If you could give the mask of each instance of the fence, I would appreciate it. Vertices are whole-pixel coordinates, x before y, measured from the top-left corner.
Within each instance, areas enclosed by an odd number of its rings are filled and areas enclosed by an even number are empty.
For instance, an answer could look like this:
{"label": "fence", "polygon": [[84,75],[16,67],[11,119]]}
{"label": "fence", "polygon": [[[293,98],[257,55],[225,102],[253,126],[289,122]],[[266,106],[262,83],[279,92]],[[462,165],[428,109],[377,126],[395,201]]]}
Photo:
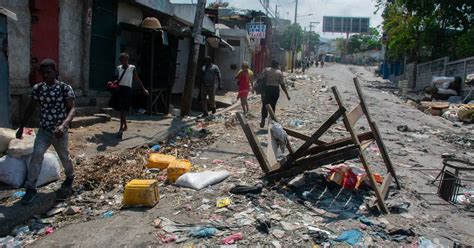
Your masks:
{"label": "fence", "polygon": [[[416,76],[416,80],[414,84],[413,90],[418,91],[423,90],[425,87],[430,86],[431,81],[433,76],[441,76],[460,77],[464,80],[468,74],[474,73],[474,57],[467,58],[450,62],[448,57],[443,57],[435,60],[417,65]],[[462,87],[462,95],[464,96],[472,89],[463,84]]]}

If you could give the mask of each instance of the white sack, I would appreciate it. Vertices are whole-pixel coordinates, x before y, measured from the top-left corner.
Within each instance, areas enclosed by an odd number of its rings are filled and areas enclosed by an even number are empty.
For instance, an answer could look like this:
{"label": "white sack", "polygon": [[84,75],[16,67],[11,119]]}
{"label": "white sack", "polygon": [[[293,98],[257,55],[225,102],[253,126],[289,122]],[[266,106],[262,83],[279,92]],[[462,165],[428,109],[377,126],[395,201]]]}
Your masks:
{"label": "white sack", "polygon": [[14,130],[5,128],[0,128],[0,153],[5,153],[8,149],[8,148],[10,141],[14,139],[16,134]]}
{"label": "white sack", "polygon": [[7,155],[0,159],[0,182],[4,183],[13,187],[18,188],[22,186],[26,178],[27,171],[26,162],[22,159],[13,158]]}
{"label": "white sack", "polygon": [[221,171],[217,171],[215,172],[211,171],[196,173],[186,173],[178,178],[175,184],[182,187],[186,187],[194,189],[199,190],[210,185],[215,184],[222,181],[231,175],[229,172],[225,170]]}
{"label": "white sack", "polygon": [[450,84],[450,83],[455,81],[455,78],[453,77],[441,77],[433,76],[432,79],[432,83],[431,81],[432,86],[434,86],[438,88],[448,89]]}
{"label": "white sack", "polygon": [[[56,154],[50,152],[46,152],[44,156],[40,173],[37,180],[36,186],[39,187],[58,180],[60,179],[60,161]],[[30,157],[26,160],[26,164],[29,165],[32,157]]]}
{"label": "white sack", "polygon": [[16,158],[22,158],[20,157],[31,155],[33,152],[34,143],[35,139],[35,135],[24,135],[22,139],[13,139],[10,141],[7,153],[9,155]]}

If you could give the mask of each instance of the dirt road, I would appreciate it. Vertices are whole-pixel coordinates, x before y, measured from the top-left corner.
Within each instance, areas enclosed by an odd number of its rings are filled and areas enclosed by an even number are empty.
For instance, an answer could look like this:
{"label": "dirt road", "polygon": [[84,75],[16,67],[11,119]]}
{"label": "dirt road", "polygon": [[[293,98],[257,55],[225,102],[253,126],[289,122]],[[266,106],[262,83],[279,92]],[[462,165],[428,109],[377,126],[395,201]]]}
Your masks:
{"label": "dirt road", "polygon": [[[332,197],[338,194],[339,188],[329,187],[327,197],[323,199],[310,196],[319,190],[317,184],[306,181],[306,185],[297,185],[266,187],[259,196],[247,196],[231,195],[228,190],[238,184],[254,185],[260,181],[259,177],[263,175],[240,128],[233,116],[228,116],[209,123],[208,129],[216,139],[212,145],[196,149],[189,158],[197,171],[225,169],[231,172],[231,177],[221,183],[199,191],[161,184],[161,202],[152,209],[130,209],[117,212],[110,218],[99,218],[86,222],[78,221],[57,229],[54,233],[35,242],[32,246],[43,247],[59,246],[90,247],[141,247],[160,245],[163,231],[154,227],[152,223],[156,218],[165,217],[179,223],[220,223],[227,227],[219,231],[217,236],[209,239],[186,239],[186,234],[178,234],[179,244],[171,242],[169,246],[201,245],[218,246],[223,238],[233,233],[242,232],[244,238],[236,243],[243,246],[269,245],[286,247],[293,246],[310,246],[315,240],[308,231],[308,227],[315,227],[328,231],[336,237],[345,230],[356,229],[362,231],[364,245],[388,246],[399,246],[415,242],[420,235],[436,243],[451,247],[454,241],[469,244],[474,244],[474,223],[472,213],[460,207],[447,204],[436,196],[436,187],[428,183],[441,170],[443,153],[453,153],[460,157],[473,158],[473,125],[456,127],[452,123],[440,118],[426,115],[387,91],[368,70],[363,67],[330,64],[324,68],[313,68],[308,72],[315,80],[296,80],[290,90],[291,102],[281,97],[277,107],[277,114],[286,126],[300,121],[300,131],[311,134],[336,110],[336,104],[328,87],[337,86],[347,104],[355,105],[358,99],[351,79],[356,76],[361,80],[368,104],[374,119],[378,124],[403,186],[402,191],[393,191],[388,200],[393,205],[409,205],[407,212],[384,216],[374,215],[368,212],[364,203],[370,196],[369,192],[344,190],[334,202]],[[254,100],[251,107],[252,115],[249,120],[262,143],[266,144],[266,131],[257,129],[260,116],[260,103]],[[255,229],[255,220],[263,216],[271,220],[272,225],[270,234],[261,233]],[[382,235],[389,229],[410,229],[415,233],[399,240]],[[362,215],[384,225],[383,231],[362,223],[358,220]],[[216,208],[215,202],[218,197],[232,197],[233,203],[227,208]],[[344,135],[337,126],[321,139],[328,141]],[[399,132],[396,126],[406,125],[415,132]],[[315,212],[308,209],[303,202],[309,202],[312,207],[322,211]],[[367,129],[366,123],[360,122],[356,127],[361,130]],[[381,166],[375,166],[376,170],[381,170]]]}

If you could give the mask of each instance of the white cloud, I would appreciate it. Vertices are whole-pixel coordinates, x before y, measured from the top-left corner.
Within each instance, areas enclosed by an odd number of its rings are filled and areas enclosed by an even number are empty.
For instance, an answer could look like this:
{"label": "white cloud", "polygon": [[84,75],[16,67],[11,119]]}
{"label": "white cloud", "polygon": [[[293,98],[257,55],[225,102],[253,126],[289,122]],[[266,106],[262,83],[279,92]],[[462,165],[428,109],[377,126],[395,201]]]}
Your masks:
{"label": "white cloud", "polygon": [[[309,23],[317,21],[321,22],[315,29],[321,36],[330,38],[337,37],[343,37],[345,34],[322,33],[322,16],[338,16],[361,17],[370,17],[371,27],[378,27],[382,22],[381,13],[373,14],[376,10],[376,6],[375,0],[299,0],[298,13],[298,22],[309,30]],[[276,4],[280,5],[278,8],[281,18],[286,18],[293,21],[294,19],[295,0],[270,0],[270,5],[273,10]],[[263,12],[263,8],[258,0],[222,0],[230,3],[230,5],[240,8],[262,10]],[[196,3],[198,0],[170,0],[174,3]],[[214,0],[208,0],[208,2],[214,2]],[[311,17],[307,15],[312,14]]]}

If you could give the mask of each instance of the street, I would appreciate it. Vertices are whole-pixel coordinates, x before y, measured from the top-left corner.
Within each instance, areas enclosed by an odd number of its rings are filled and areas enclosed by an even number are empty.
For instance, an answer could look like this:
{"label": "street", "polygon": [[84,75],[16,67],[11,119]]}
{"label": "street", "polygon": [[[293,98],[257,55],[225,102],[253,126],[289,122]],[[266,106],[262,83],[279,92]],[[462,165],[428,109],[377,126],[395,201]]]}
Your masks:
{"label": "street", "polygon": [[[224,181],[199,191],[163,183],[161,172],[148,171],[146,177],[160,179],[160,201],[154,208],[140,208],[120,209],[111,199],[123,192],[124,178],[117,179],[116,185],[101,185],[102,189],[94,203],[86,203],[87,193],[100,184],[84,187],[66,203],[70,206],[76,205],[85,207],[82,212],[71,217],[58,217],[51,220],[56,231],[36,241],[30,246],[37,247],[142,247],[165,245],[172,247],[213,246],[220,245],[223,238],[241,231],[244,239],[237,241],[238,246],[310,247],[315,242],[309,231],[317,227],[338,237],[343,231],[354,229],[362,231],[363,245],[381,247],[409,245],[420,237],[424,237],[434,243],[447,247],[456,242],[464,244],[474,244],[474,224],[472,211],[446,202],[436,195],[438,187],[429,183],[440,172],[442,165],[442,154],[451,153],[460,158],[474,158],[474,127],[470,125],[456,125],[440,117],[425,114],[392,93],[396,89],[388,87],[381,78],[375,77],[371,67],[327,63],[324,68],[311,67],[307,72],[307,76],[292,80],[293,74],[286,78],[291,98],[290,102],[281,94],[277,107],[276,114],[284,126],[290,126],[310,135],[338,108],[330,88],[336,85],[349,110],[358,102],[352,78],[359,77],[372,116],[378,126],[402,186],[401,190],[392,189],[386,200],[388,205],[400,210],[389,215],[382,215],[368,210],[367,203],[374,199],[372,191],[366,189],[350,190],[329,184],[324,180],[307,180],[307,173],[296,183],[287,178],[274,185],[266,185],[260,195],[233,195],[228,191],[236,185],[248,185],[265,184],[260,178],[263,174],[235,116],[240,107],[217,116],[214,120],[198,123],[211,133],[204,136],[190,137],[187,141],[175,138],[176,144],[172,146],[170,140],[162,144],[162,150],[177,153],[181,157],[189,159],[193,165],[193,171],[228,170],[232,175]],[[189,237],[184,233],[177,232],[177,238],[169,243],[163,242],[164,231],[152,223],[162,216],[176,223],[187,224],[205,223],[221,227],[216,235],[210,238],[199,239]],[[118,170],[129,163],[146,163],[146,155],[142,149],[128,155],[122,150],[99,155],[86,155],[85,162],[78,164],[76,152],[76,166],[79,176],[85,176],[85,169],[96,156],[104,163],[113,156],[130,156],[121,158],[110,171]],[[267,146],[267,131],[258,128],[260,117],[260,97],[256,96],[250,99],[251,114],[247,118],[263,145]],[[328,141],[347,136],[340,120],[321,140]],[[270,234],[259,232],[256,228],[256,220],[263,217],[271,220]],[[215,202],[218,197],[230,197],[233,203],[226,208],[217,208]],[[369,155],[376,171],[382,171],[381,159],[375,160],[377,149],[372,149]],[[367,122],[358,122],[355,129],[362,131],[368,129]],[[386,233],[404,229],[399,240]],[[139,128],[146,133],[154,127],[152,122]],[[112,209],[114,213],[111,217],[103,217],[103,212]],[[373,221],[374,225],[360,222],[363,216]],[[412,131],[398,131],[397,127],[405,125]],[[299,146],[302,142],[289,138],[295,147]],[[321,199],[316,192],[328,191]],[[78,183],[86,182],[79,177]]]}

